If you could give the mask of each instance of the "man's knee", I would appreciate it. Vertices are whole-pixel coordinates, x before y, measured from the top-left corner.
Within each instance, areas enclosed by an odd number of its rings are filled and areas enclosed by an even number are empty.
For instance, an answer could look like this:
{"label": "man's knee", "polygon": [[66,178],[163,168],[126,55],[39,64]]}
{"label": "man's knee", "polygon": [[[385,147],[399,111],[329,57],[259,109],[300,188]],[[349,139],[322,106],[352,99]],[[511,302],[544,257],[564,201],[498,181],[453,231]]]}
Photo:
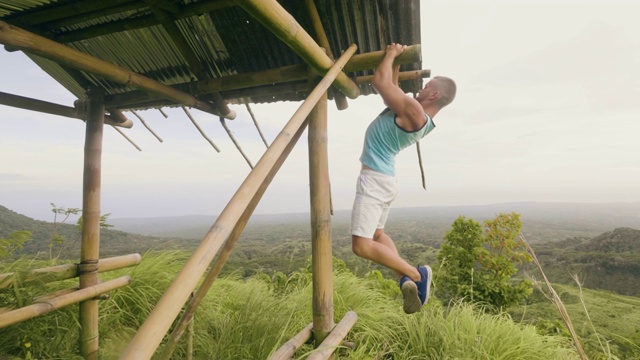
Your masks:
{"label": "man's knee", "polygon": [[373,240],[353,235],[352,236],[352,250],[354,254],[360,257],[364,257],[366,255],[369,245],[368,241],[369,242]]}

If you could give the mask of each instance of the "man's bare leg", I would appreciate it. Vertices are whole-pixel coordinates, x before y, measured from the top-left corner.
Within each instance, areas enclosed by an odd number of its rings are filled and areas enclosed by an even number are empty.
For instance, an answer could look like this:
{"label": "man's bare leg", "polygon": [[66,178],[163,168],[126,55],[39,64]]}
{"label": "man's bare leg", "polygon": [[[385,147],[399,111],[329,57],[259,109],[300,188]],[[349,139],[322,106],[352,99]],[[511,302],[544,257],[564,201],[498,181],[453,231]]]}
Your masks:
{"label": "man's bare leg", "polygon": [[414,281],[420,281],[421,276],[416,267],[412,266],[400,257],[391,239],[382,231],[377,238],[373,235],[376,240],[352,235],[352,251],[358,256],[367,259],[390,269],[401,275],[405,275]]}
{"label": "man's bare leg", "polygon": [[[396,247],[394,242],[384,231],[384,229],[376,229],[375,233],[374,234],[373,241],[384,245],[390,248],[395,254],[399,256],[399,253]],[[398,271],[394,271],[398,277],[402,277],[404,274]]]}

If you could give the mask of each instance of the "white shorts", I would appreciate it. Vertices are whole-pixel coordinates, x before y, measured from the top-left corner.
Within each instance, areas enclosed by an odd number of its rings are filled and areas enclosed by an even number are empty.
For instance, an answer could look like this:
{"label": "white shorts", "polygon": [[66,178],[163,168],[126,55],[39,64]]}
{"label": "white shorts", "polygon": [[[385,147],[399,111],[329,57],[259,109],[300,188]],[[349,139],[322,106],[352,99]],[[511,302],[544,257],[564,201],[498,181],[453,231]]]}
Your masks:
{"label": "white shorts", "polygon": [[371,170],[363,169],[360,174],[357,182],[355,199],[352,211],[351,228],[351,234],[362,237],[372,239],[376,229],[380,229],[384,228],[390,209],[390,205],[397,195],[397,181],[395,177],[384,174]]}

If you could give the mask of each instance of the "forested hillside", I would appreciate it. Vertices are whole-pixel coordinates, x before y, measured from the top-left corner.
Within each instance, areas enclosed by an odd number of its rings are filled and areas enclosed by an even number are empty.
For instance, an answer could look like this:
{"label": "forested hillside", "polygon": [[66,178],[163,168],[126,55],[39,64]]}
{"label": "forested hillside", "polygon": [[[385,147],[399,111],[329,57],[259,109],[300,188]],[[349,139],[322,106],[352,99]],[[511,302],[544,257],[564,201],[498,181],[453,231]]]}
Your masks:
{"label": "forested hillside", "polygon": [[[80,255],[80,241],[81,235],[75,224],[57,224],[33,219],[15,212],[0,205],[0,238],[8,237],[11,232],[24,230],[32,232],[32,239],[24,244],[24,248],[21,254],[40,254],[46,257],[51,256],[56,257],[59,253],[61,258],[78,259]],[[156,237],[139,235],[118,230],[102,229],[100,237],[101,247],[100,252],[102,256],[120,255],[137,252],[143,252],[150,249],[185,248],[196,246],[197,241],[173,237]],[[64,242],[55,244],[51,247],[54,234],[62,235]]]}

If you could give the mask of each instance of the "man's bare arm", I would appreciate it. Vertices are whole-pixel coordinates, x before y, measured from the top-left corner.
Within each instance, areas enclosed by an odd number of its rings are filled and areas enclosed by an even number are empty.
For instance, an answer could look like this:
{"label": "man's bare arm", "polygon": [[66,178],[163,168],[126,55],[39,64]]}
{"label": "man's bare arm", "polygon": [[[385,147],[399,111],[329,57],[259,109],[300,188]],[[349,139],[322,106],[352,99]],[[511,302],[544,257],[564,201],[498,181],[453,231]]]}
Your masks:
{"label": "man's bare arm", "polygon": [[396,44],[392,44],[386,47],[385,55],[375,72],[372,82],[373,85],[383,99],[386,105],[398,115],[397,121],[400,126],[406,130],[411,131],[420,128],[426,120],[422,106],[414,99],[404,93],[397,83],[397,74],[396,70],[400,71],[393,63],[396,57],[403,52],[406,46]]}

